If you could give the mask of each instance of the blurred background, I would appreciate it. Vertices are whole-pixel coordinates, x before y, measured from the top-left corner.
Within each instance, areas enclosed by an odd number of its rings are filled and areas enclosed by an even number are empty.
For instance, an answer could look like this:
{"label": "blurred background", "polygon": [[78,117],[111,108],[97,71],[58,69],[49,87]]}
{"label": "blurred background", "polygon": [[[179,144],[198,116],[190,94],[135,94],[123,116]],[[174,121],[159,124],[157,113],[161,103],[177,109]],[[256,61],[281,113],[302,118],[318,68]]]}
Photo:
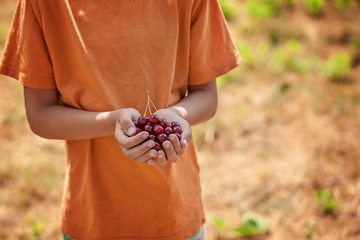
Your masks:
{"label": "blurred background", "polygon": [[[205,240],[255,239],[288,240],[294,239],[351,240],[360,239],[360,148],[360,2],[356,0],[219,0],[235,41],[244,61],[241,66],[218,79],[220,101],[217,115],[207,123],[194,127],[194,139],[198,148],[204,204],[207,217]],[[64,142],[42,139],[31,133],[26,120],[21,85],[9,78],[0,75],[0,239],[61,239],[58,223],[65,167]],[[0,0],[0,55],[7,37],[16,0]]]}

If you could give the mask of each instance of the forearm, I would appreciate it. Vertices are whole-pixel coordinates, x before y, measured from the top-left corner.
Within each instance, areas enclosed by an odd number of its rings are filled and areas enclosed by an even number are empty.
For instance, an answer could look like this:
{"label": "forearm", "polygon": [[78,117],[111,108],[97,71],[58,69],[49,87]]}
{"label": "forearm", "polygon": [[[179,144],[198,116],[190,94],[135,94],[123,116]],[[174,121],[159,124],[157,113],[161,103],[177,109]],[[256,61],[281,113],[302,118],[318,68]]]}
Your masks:
{"label": "forearm", "polygon": [[37,89],[25,87],[24,89],[24,93],[26,112],[29,124],[33,132],[38,135],[45,138],[54,139],[77,140],[94,138],[113,134],[115,130],[116,115],[120,110],[109,112],[92,112],[59,105],[59,99],[57,89]]}
{"label": "forearm", "polygon": [[28,116],[30,125],[33,132],[42,137],[50,139],[79,140],[105,136],[114,134],[115,128],[115,112],[91,112],[58,105],[51,105],[42,109],[35,115]]}

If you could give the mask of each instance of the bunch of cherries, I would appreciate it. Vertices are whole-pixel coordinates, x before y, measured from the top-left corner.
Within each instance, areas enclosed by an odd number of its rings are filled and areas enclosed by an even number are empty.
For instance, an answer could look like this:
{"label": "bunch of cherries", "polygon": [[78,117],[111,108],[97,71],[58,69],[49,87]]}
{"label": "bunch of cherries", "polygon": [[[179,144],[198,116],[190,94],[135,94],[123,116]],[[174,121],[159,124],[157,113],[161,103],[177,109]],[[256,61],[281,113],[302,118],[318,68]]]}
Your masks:
{"label": "bunch of cherries", "polygon": [[[149,94],[147,91],[148,100],[144,116],[140,116],[137,121],[132,121],[136,127],[136,134],[141,132],[146,131],[150,134],[147,140],[152,140],[156,143],[153,149],[158,150],[162,150],[162,144],[165,140],[169,140],[170,134],[175,134],[178,138],[180,142],[181,138],[182,129],[178,122],[174,121],[170,123],[164,118],[160,118],[155,114],[151,114],[150,102],[156,110],[156,108],[154,104],[150,98]],[[146,113],[148,109],[151,115],[148,117],[146,117]]]}

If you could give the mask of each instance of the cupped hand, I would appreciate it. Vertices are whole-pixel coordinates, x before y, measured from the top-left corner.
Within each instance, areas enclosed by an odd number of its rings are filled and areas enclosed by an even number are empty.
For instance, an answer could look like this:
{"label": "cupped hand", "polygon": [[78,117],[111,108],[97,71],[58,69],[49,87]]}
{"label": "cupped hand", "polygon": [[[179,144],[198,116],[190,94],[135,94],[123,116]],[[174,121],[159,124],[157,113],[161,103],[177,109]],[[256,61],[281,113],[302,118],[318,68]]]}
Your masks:
{"label": "cupped hand", "polygon": [[154,113],[161,118],[165,118],[169,122],[177,121],[180,125],[182,129],[181,140],[180,142],[178,138],[175,134],[170,134],[169,139],[163,142],[162,145],[164,150],[158,150],[156,160],[159,165],[162,166],[166,165],[168,161],[173,163],[177,161],[179,156],[186,151],[188,142],[190,141],[192,137],[190,125],[187,121],[177,114],[174,110],[168,109],[160,109]]}
{"label": "cupped hand", "polygon": [[133,120],[137,120],[140,115],[138,111],[132,108],[127,108],[123,109],[116,110],[116,118],[115,139],[118,143],[121,149],[125,156],[134,161],[139,162],[146,163],[151,165],[155,163],[155,159],[157,158],[158,152],[153,149],[155,142],[151,140],[145,140],[149,137],[149,133],[144,131],[136,134],[136,129]]}

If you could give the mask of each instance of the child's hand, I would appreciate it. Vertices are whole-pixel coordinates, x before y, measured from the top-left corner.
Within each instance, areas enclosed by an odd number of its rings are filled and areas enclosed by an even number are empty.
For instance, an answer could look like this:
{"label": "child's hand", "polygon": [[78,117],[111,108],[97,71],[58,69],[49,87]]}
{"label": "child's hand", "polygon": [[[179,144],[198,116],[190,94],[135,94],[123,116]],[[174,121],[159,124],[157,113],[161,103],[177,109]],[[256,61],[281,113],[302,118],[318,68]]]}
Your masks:
{"label": "child's hand", "polygon": [[182,154],[186,151],[188,142],[192,138],[190,126],[188,122],[173,111],[174,110],[167,109],[161,109],[154,113],[162,118],[165,118],[169,122],[176,121],[180,123],[182,129],[181,140],[180,142],[178,138],[175,134],[170,134],[169,140],[164,141],[162,145],[164,150],[164,151],[161,150],[157,152],[157,156],[156,160],[161,167],[167,164],[167,161],[174,162],[178,161],[178,155]]}
{"label": "child's hand", "polygon": [[149,164],[154,164],[157,157],[157,151],[153,149],[155,142],[151,140],[145,141],[148,137],[149,133],[144,131],[138,134],[136,134],[135,124],[131,120],[137,120],[140,115],[138,111],[132,108],[123,109],[117,110],[115,136],[115,138],[119,145],[125,156],[137,162],[141,162]]}

